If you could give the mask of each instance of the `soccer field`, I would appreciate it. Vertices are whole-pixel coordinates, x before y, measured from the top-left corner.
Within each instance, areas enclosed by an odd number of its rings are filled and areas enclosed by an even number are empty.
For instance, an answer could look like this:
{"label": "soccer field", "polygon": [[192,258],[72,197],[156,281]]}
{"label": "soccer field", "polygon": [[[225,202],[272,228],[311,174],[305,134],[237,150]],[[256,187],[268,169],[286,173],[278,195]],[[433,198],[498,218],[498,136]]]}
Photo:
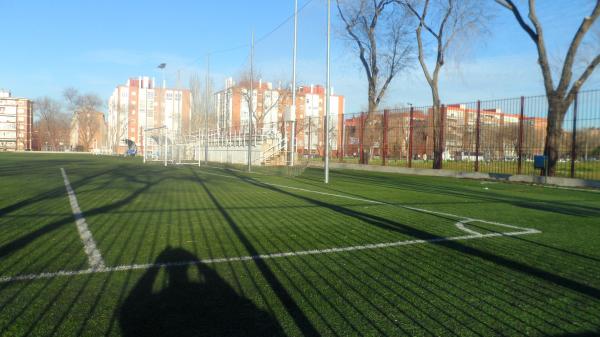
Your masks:
{"label": "soccer field", "polygon": [[592,190],[576,190],[493,182],[332,170],[330,185],[322,184],[322,170],[308,169],[296,178],[208,167],[145,165],[139,159],[77,155],[29,154],[0,154],[0,336],[486,336],[575,336],[600,335],[600,192]]}

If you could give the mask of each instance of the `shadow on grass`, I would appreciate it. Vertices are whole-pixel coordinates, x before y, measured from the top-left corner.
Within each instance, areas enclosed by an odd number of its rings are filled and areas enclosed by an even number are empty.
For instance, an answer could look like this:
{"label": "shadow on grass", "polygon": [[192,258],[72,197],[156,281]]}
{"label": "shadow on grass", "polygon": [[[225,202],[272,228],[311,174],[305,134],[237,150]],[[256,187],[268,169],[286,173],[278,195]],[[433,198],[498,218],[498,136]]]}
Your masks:
{"label": "shadow on grass", "polygon": [[[446,186],[439,184],[429,184],[413,182],[406,179],[399,181],[397,177],[383,177],[379,176],[371,177],[367,177],[363,174],[344,171],[336,171],[336,175],[352,180],[356,184],[361,181],[372,186],[386,187],[390,188],[431,193],[476,200],[476,202],[484,201],[500,202],[524,208],[581,217],[585,217],[600,216],[600,208],[562,202],[554,200],[550,201],[542,201],[513,194],[509,196],[488,191],[458,190],[455,185],[451,186]],[[312,178],[304,178],[310,180]]]}
{"label": "shadow on grass", "polygon": [[[523,237],[514,236],[513,239],[522,241],[566,254],[593,261],[600,262],[600,259],[580,253],[564,249],[547,244],[540,243]],[[333,188],[316,182],[311,178],[305,177],[302,181],[302,183],[321,189],[359,198],[370,199],[370,197],[357,193],[352,193],[345,190]],[[462,196],[468,199],[478,199],[474,201],[457,202],[455,200],[445,203],[449,205],[482,203],[479,197],[468,195],[472,193],[481,194],[479,193],[470,191]],[[566,203],[565,206],[574,207],[571,212],[558,211],[561,213],[569,215],[578,214],[578,206]],[[390,188],[406,189],[404,181],[403,183],[398,183],[393,186],[386,184],[380,186]],[[502,199],[492,198],[487,198],[487,202],[505,202],[504,195]],[[401,205],[399,206],[410,205],[410,203],[388,203],[392,206]],[[354,179],[359,177],[352,174],[341,173],[336,171],[336,175],[351,175]],[[551,210],[534,207],[536,210],[547,211],[556,211],[556,209]],[[586,207],[586,208],[600,212],[600,208]],[[453,190],[449,191],[445,191],[451,194],[460,193]],[[439,188],[431,185],[425,185],[435,189]],[[360,179],[366,179],[371,180],[373,179],[363,177]],[[423,203],[417,202],[416,205],[422,205]],[[388,178],[382,178],[383,179],[390,179]],[[524,205],[516,204],[520,206]]]}
{"label": "shadow on grass", "polygon": [[578,333],[567,333],[563,334],[553,335],[550,337],[596,337],[600,336],[600,330],[593,331],[589,330],[591,331],[587,331]]}
{"label": "shadow on grass", "polygon": [[[155,268],[147,270],[134,287],[119,309],[119,322],[124,336],[279,336],[285,334],[274,316],[257,307],[249,300],[237,294],[232,287],[213,270],[200,262],[199,264],[166,268],[167,279],[163,282],[167,285],[158,292],[153,292],[161,269]],[[186,261],[198,261],[197,257],[184,249],[167,247],[156,259],[157,264]],[[189,276],[196,272],[200,282],[193,281]]]}
{"label": "shadow on grass", "polygon": [[[594,287],[581,282],[564,277],[542,269],[538,267],[533,266],[466,245],[457,241],[450,241],[442,240],[431,243],[456,251],[486,260],[515,271],[530,275],[594,298],[600,298],[600,289]],[[250,177],[238,175],[234,172],[229,172],[235,175],[241,180],[260,188],[273,191],[284,195],[291,196],[328,209],[337,213],[359,219],[369,224],[411,235],[417,239],[429,240],[442,238],[415,228],[411,226],[377,216],[350,209],[345,207],[333,204],[287,191],[271,185],[266,185]]]}
{"label": "shadow on grass", "polygon": [[[270,287],[277,296],[295,322],[297,326],[302,332],[304,336],[319,336],[320,334],[305,314],[273,272],[263,259],[255,259],[254,261],[263,276],[269,284]],[[191,170],[197,181],[199,181],[204,190],[221,215],[227,222],[237,237],[247,250],[252,256],[259,255],[258,251],[251,241],[241,230],[238,225],[229,213],[207,187],[202,179],[198,176],[196,171]]]}
{"label": "shadow on grass", "polygon": [[[0,209],[0,216],[4,216],[23,208],[41,202],[56,198],[61,198],[66,196],[65,186],[61,184],[63,181],[57,166],[57,174],[55,179],[60,180],[61,185],[32,197],[25,199],[4,207]],[[73,189],[84,185],[95,178],[105,175],[109,175],[120,170],[118,168],[106,171],[101,171],[84,177],[71,183]]]}
{"label": "shadow on grass", "polygon": [[[45,225],[6,244],[0,247],[0,258],[8,255],[15,251],[20,249],[31,243],[31,242],[40,237],[56,230],[67,224],[74,224],[74,216],[68,216],[61,219]],[[149,189],[154,185],[159,183],[167,178],[161,178],[154,182],[149,182],[140,180],[135,177],[130,177],[128,181],[142,184],[143,185],[133,191],[126,197],[112,203],[85,212],[84,216],[90,216],[98,214],[102,214],[126,205],[137,198],[141,194]],[[66,195],[66,191],[62,193]]]}

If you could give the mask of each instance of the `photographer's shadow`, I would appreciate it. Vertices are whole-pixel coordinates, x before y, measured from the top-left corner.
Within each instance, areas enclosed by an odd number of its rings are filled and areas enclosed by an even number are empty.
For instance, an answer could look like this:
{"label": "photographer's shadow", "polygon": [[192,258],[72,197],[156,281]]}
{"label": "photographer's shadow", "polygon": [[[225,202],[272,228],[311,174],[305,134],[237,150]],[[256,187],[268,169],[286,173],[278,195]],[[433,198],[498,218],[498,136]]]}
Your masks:
{"label": "photographer's shadow", "polygon": [[[201,263],[181,266],[159,267],[148,269],[135,286],[119,310],[120,325],[124,336],[176,336],[180,337],[189,336],[280,336],[284,334],[277,320],[269,313],[257,307],[249,300],[239,295],[214,270]],[[157,257],[156,264],[198,260],[194,255],[185,250],[177,248],[167,248]],[[163,285],[157,283],[157,277],[162,269],[166,269],[167,277],[162,281]],[[200,281],[192,282],[189,276],[196,272]],[[153,289],[162,289],[154,293]]]}

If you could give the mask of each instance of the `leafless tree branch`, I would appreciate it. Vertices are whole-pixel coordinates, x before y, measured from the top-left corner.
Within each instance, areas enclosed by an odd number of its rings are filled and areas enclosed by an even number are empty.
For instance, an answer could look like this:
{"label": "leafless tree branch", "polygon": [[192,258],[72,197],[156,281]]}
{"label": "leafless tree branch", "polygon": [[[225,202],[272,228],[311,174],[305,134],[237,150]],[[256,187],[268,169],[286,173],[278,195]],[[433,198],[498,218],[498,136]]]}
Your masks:
{"label": "leafless tree branch", "polygon": [[596,0],[595,6],[589,16],[584,17],[571,41],[563,63],[558,84],[555,88],[543,33],[543,28],[537,16],[535,6],[535,0],[528,0],[529,19],[534,27],[525,22],[518,8],[512,0],[495,0],[498,4],[511,11],[520,26],[531,38],[537,48],[538,60],[542,74],[549,107],[545,147],[544,152],[548,156],[549,174],[554,175],[557,161],[559,144],[562,134],[562,126],[566,112],[585,82],[595,70],[600,62],[600,55],[596,54],[587,65],[577,80],[573,82],[573,70],[577,54],[586,35],[600,15],[600,0]]}

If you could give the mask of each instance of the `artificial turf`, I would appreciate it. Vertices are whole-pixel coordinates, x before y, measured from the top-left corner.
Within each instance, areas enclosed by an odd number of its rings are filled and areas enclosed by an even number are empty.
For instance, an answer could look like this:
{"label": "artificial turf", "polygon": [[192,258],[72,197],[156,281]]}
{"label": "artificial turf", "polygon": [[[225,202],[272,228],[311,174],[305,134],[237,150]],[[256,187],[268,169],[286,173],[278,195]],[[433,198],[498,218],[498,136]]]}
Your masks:
{"label": "artificial turf", "polygon": [[459,336],[527,335],[536,336],[599,335],[600,327],[600,192],[585,190],[569,190],[518,184],[332,170],[330,185],[322,185],[322,170],[308,169],[298,177],[255,174],[209,167],[144,165],[136,158],[30,154],[0,154],[0,277],[88,269],[87,260],[76,226],[60,171],[65,168],[82,211],[107,266],[112,267],[214,259],[322,249],[411,240],[431,240],[466,235],[454,226],[457,217],[405,208],[411,207],[489,221],[469,223],[465,226],[482,233],[510,231],[489,222],[497,222],[540,230],[539,234],[435,242],[374,249],[216,263],[201,263],[180,267],[153,267],[0,283],[0,336],[146,336],[246,335],[333,336],[367,335],[374,336]]}

